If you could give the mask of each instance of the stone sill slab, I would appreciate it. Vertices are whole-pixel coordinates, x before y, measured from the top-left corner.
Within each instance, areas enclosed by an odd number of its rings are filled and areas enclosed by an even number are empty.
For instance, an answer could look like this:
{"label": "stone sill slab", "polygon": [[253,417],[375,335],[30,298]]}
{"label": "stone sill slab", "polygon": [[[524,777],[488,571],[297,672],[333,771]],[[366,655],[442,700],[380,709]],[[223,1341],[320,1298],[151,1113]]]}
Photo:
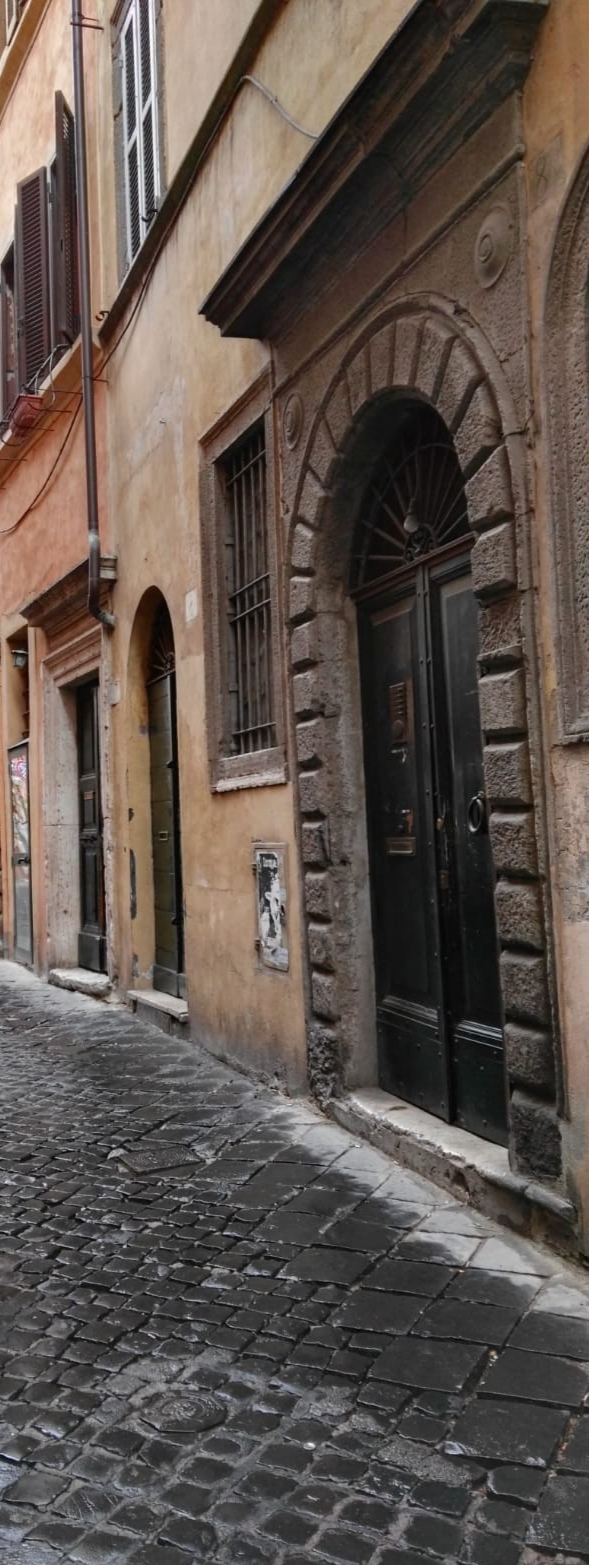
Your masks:
{"label": "stone sill slab", "polygon": [[176,1032],[188,1023],[188,1006],[186,1001],[157,991],[147,989],[127,991],[127,1001],[138,1018],[151,1024],[168,1033]]}
{"label": "stone sill slab", "polygon": [[339,1124],[353,1133],[361,1136],[408,1168],[428,1178],[499,1222],[518,1231],[546,1241],[570,1253],[577,1248],[575,1235],[576,1213],[572,1203],[558,1192],[516,1174],[510,1169],[507,1150],[451,1125],[378,1089],[363,1088],[350,1091],[346,1096],[331,1103],[330,1112]]}
{"label": "stone sill slab", "polygon": [[106,999],[112,994],[112,985],[108,975],[81,968],[55,968],[50,970],[48,979],[49,983],[57,987],[73,992],[81,993],[97,999]]}

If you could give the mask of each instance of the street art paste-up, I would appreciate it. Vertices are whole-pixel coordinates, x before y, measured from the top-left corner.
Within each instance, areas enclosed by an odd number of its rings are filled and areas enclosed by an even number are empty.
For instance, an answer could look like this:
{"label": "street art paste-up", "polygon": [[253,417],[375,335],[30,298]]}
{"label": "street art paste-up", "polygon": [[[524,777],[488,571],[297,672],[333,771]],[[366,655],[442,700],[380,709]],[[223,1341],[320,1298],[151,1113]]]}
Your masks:
{"label": "street art paste-up", "polygon": [[271,968],[286,971],[289,965],[289,957],[286,935],[285,848],[265,845],[254,848],[254,866],[256,881],[257,944],[261,962]]}

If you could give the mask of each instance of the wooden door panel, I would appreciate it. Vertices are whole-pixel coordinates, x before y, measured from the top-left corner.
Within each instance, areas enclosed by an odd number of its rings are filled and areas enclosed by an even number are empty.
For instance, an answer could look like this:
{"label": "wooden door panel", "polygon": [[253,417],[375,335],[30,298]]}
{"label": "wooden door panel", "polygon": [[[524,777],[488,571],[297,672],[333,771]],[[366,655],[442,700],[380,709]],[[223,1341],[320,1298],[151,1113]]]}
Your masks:
{"label": "wooden door panel", "polygon": [[174,673],[171,672],[148,685],[152,838],[155,938],[154,988],[176,995],[184,992],[182,921],[182,893],[178,795]]}
{"label": "wooden door panel", "polygon": [[442,1030],[441,979],[435,891],[435,869],[425,660],[421,654],[423,605],[414,593],[367,616],[361,634],[370,853],[381,1082],[389,1088],[445,1117],[449,1114],[447,1062]]}
{"label": "wooden door panel", "polygon": [[79,688],[77,696],[80,878],[80,928],[78,938],[78,959],[81,966],[97,971],[104,970],[106,953],[103,857],[100,795],[100,765],[98,703],[98,685],[94,683]]}

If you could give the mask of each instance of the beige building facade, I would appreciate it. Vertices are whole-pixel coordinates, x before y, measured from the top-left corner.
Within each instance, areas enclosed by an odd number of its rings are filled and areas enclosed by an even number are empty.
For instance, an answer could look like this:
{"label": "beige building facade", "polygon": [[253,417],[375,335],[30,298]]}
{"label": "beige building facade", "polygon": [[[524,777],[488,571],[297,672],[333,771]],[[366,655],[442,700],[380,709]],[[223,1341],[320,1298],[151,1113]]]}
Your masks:
{"label": "beige building facade", "polygon": [[[589,227],[589,23],[584,0],[324,0],[130,1],[98,8],[98,28],[83,28],[103,621],[86,613],[84,413],[76,332],[65,342],[52,292],[67,233],[49,268],[49,370],[27,392],[45,401],[25,433],[4,399],[12,464],[0,489],[3,772],[4,948],[39,967],[103,974],[104,988],[292,1091],[310,1089],[348,1123],[478,1197],[492,1187],[510,1220],[589,1242],[586,1016],[589,1012],[587,549],[587,231]],[[13,186],[47,167],[51,234],[56,91],[74,107],[68,6],[27,0],[0,60],[0,140]],[[15,823],[22,744],[28,744],[32,938],[19,947]],[[48,124],[26,123],[26,100],[44,79]],[[26,651],[28,735],[22,740],[23,657]],[[13,230],[5,192],[5,253]]]}

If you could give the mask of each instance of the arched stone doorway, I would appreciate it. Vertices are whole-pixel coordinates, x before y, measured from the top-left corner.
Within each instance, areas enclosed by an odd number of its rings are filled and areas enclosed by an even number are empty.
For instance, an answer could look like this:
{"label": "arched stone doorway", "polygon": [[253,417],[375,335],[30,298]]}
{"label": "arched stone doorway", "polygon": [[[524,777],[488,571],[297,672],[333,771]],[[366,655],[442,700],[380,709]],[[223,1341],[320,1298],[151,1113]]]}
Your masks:
{"label": "arched stone doorway", "polygon": [[174,634],[169,609],[161,593],[153,587],[145,595],[137,611],[131,641],[129,661],[129,709],[130,721],[128,778],[130,811],[131,909],[133,924],[133,964],[135,976],[149,978],[156,990],[185,999],[186,987],[184,959],[182,866]]}
{"label": "arched stone doorway", "polygon": [[353,535],[350,588],[357,605],[374,954],[379,1083],[390,1091],[468,1129],[499,1141],[506,1139],[506,1099],[493,870],[488,831],[477,681],[478,625],[470,571],[471,536],[461,470],[449,432],[435,409],[413,396],[386,404],[387,444],[368,481]]}
{"label": "arched stone doorway", "polygon": [[[560,1140],[554,1105],[555,1069],[545,915],[539,714],[535,686],[526,684],[525,663],[534,660],[526,506],[525,450],[504,376],[487,342],[467,319],[458,321],[445,301],[425,298],[401,302],[372,322],[346,352],[327,387],[297,456],[298,431],[305,428],[304,385],[284,400],[284,499],[290,515],[288,603],[310,997],[308,1035],[310,1083],[321,1100],[352,1086],[376,1084],[378,989],[373,958],[373,930],[362,731],[361,671],[357,611],[349,590],[353,543],[370,481],[390,446],[399,405],[419,403],[437,413],[455,454],[472,543],[468,549],[479,636],[476,677],[485,787],[473,787],[466,804],[480,791],[486,795],[499,957],[501,1021],[507,1060],[510,1139],[515,1162],[557,1176],[560,1168]],[[528,728],[531,722],[535,740],[534,766],[530,764]]]}

